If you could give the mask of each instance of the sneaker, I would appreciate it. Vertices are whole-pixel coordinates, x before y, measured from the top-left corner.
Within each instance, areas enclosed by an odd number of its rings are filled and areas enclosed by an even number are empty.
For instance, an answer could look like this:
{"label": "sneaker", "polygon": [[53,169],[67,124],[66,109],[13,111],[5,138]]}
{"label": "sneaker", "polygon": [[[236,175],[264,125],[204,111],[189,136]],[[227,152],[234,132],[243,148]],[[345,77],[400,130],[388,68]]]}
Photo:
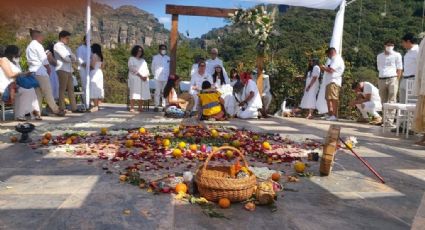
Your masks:
{"label": "sneaker", "polygon": [[155,107],[154,110],[154,112],[159,112],[159,111],[158,107]]}
{"label": "sneaker", "polygon": [[374,125],[378,125],[382,124],[382,118],[380,116],[376,116],[374,117],[373,117],[370,123],[370,124]]}
{"label": "sneaker", "polygon": [[331,116],[325,120],[329,121],[338,121],[338,119],[334,116]]}

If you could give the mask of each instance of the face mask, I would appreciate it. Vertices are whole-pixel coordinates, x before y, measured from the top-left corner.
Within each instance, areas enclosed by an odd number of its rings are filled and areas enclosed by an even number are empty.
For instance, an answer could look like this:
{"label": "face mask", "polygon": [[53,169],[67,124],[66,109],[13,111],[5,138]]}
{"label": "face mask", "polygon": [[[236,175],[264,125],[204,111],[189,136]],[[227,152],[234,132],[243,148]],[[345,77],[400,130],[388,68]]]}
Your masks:
{"label": "face mask", "polygon": [[386,46],[385,48],[386,52],[390,53],[393,52],[394,46]]}
{"label": "face mask", "polygon": [[168,52],[166,50],[160,50],[160,54],[164,55]]}
{"label": "face mask", "polygon": [[13,57],[13,62],[15,62],[17,64],[21,63],[20,62],[20,58],[16,57],[14,59]]}

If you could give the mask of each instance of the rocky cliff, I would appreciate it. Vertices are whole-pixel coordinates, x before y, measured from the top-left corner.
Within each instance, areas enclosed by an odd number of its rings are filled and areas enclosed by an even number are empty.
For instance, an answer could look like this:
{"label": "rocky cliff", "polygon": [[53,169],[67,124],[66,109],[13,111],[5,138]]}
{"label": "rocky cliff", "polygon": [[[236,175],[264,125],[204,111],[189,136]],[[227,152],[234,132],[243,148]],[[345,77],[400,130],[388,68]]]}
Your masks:
{"label": "rocky cliff", "polygon": [[[168,43],[169,31],[151,14],[132,6],[125,6],[115,9],[107,5],[97,3],[93,3],[92,8],[92,38],[93,42],[98,42],[109,48],[113,48],[120,44],[127,44],[131,45],[138,44],[149,46],[153,44]],[[38,4],[18,4],[6,6],[0,6],[0,13],[12,23],[16,25],[16,34],[17,38],[28,37],[28,28],[35,28],[45,32],[56,33],[63,29],[69,31],[74,34],[83,35],[85,30],[85,10],[84,1],[77,0],[71,4],[58,3]]]}

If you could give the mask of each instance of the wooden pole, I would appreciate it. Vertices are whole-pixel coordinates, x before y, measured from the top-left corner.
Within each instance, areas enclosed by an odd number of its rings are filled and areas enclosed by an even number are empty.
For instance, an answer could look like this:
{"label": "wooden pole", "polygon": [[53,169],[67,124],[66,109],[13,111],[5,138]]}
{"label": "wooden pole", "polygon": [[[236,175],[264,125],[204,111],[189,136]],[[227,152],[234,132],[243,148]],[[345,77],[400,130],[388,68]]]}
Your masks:
{"label": "wooden pole", "polygon": [[257,69],[257,85],[260,95],[262,95],[263,89],[263,72],[264,66],[263,68],[264,62],[264,55],[262,54],[258,54],[256,61]]}
{"label": "wooden pole", "polygon": [[176,67],[177,51],[178,31],[178,14],[173,14],[172,17],[172,21],[170,39],[170,74],[176,74]]}

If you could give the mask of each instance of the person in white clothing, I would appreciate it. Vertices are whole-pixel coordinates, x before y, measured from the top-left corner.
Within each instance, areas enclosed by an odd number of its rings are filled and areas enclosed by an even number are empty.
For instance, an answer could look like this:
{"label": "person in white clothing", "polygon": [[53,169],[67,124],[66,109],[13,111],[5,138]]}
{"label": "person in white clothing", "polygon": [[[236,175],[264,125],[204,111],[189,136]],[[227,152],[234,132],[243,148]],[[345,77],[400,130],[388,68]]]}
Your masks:
{"label": "person in white clothing", "polygon": [[407,51],[403,58],[403,66],[404,64],[403,72],[403,76],[401,80],[400,79],[399,92],[399,102],[402,103],[407,103],[406,93],[407,87],[407,81],[408,79],[414,81],[415,81],[415,77],[417,66],[418,59],[417,61],[417,59],[419,51],[419,47],[417,43],[417,39],[413,33],[408,33],[403,36],[402,40],[402,44],[403,48],[407,50]]}
{"label": "person in white clothing", "polygon": [[202,84],[204,81],[208,81],[212,84],[213,84],[213,80],[211,76],[206,71],[206,63],[201,61],[198,65],[198,71],[194,73],[191,77],[191,87],[189,93],[193,96],[195,104],[194,108],[193,106],[193,111],[198,111],[199,99],[198,95],[199,93],[202,89]]}
{"label": "person in white clothing", "polygon": [[[389,40],[384,43],[384,52],[380,53],[377,57],[377,68],[379,72],[379,79],[378,83],[379,93],[383,104],[384,103],[397,103],[398,81],[401,77],[403,67],[402,62],[402,57],[400,53],[394,51],[394,41]],[[384,121],[384,125],[388,127],[394,127],[393,123],[393,119],[389,119],[386,121]],[[388,117],[394,117],[395,111],[389,111],[392,115]]]}
{"label": "person in white clothing", "polygon": [[166,55],[167,51],[167,46],[163,44],[162,44],[160,45],[159,46],[159,54],[153,56],[151,67],[152,72],[154,76],[155,82],[155,94],[154,98],[155,102],[155,106],[154,111],[157,112],[159,111],[158,108],[160,104],[160,100],[162,99],[162,107],[165,108],[165,102],[166,102],[163,96],[163,91],[168,79],[168,78],[170,74],[170,57]]}
{"label": "person in white clothing", "polygon": [[216,65],[214,71],[212,75],[213,82],[212,87],[218,89],[222,87],[222,86],[230,83],[228,78],[225,77],[223,71],[223,67],[219,65]]}
{"label": "person in white clothing", "polygon": [[[318,112],[318,114],[325,114],[325,117],[323,118],[328,118],[328,114],[327,116],[328,111],[328,107],[326,99],[326,87],[329,83],[330,79],[324,77],[324,73],[321,78],[318,95],[317,94],[316,108]],[[328,58],[325,64],[325,66],[330,66],[331,61],[332,60]]]}
{"label": "person in white clothing", "polygon": [[54,99],[49,78],[51,71],[46,52],[43,47],[41,43],[43,42],[44,38],[41,32],[36,30],[30,30],[30,35],[32,40],[26,49],[26,54],[27,62],[29,67],[29,71],[34,73],[36,78],[39,83],[39,87],[36,88],[35,91],[37,95],[40,109],[42,106],[42,101],[44,97],[48,105],[54,114],[58,115],[63,116],[64,114],[60,112],[58,107]]}
{"label": "person in white clothing", "polygon": [[256,84],[251,78],[250,74],[246,72],[241,74],[241,81],[244,85],[241,98],[243,100],[239,102],[239,106],[241,107],[237,114],[237,117],[243,119],[247,119],[258,118],[259,114],[259,110],[261,110],[262,106],[261,96],[259,92],[258,88]]}
{"label": "person in white clothing", "polygon": [[76,57],[68,46],[70,39],[71,34],[67,31],[61,31],[59,34],[59,40],[54,46],[54,55],[57,61],[56,69],[59,81],[59,108],[61,111],[65,111],[65,94],[66,90],[70,101],[71,105],[71,112],[77,112],[77,106],[74,91],[73,79],[72,75],[73,71],[72,63],[77,61]]}
{"label": "person in white clothing", "polygon": [[[78,65],[77,70],[78,68],[80,78],[81,80],[82,91],[84,95],[85,95],[86,91],[87,78],[86,67],[89,62],[90,64],[90,61],[86,59],[88,58],[87,54],[90,53],[91,53],[90,48],[87,47],[86,40],[86,36],[84,36],[80,46],[77,48],[76,53],[76,54]],[[85,96],[84,97],[83,95],[83,101],[85,98]]]}
{"label": "person in white clothing", "polygon": [[327,54],[330,61],[327,66],[321,66],[321,70],[325,72],[323,77],[328,84],[326,86],[326,91],[325,95],[327,103],[328,109],[328,114],[329,116],[327,120],[332,121],[337,121],[337,114],[339,99],[340,90],[342,85],[342,76],[344,72],[345,68],[344,60],[342,58],[337,52],[335,48],[332,47],[327,50]]}
{"label": "person in white clothing", "polygon": [[[262,101],[263,107],[261,111],[262,115],[264,118],[268,118],[269,117],[268,112],[269,107],[272,100],[272,95],[270,91],[271,89],[270,80],[270,76],[263,71],[262,70],[263,76],[263,88],[261,97]],[[258,78],[258,73],[256,69],[252,72],[253,79],[256,83]]]}
{"label": "person in white clothing", "polygon": [[142,109],[142,105],[144,100],[150,100],[151,98],[150,90],[149,85],[149,75],[150,75],[147,63],[143,58],[144,54],[144,51],[142,47],[137,45],[132,48],[131,52],[132,58],[131,56],[128,62],[129,74],[128,85],[130,93],[130,112],[134,112],[134,104],[136,100],[139,102],[139,107],[138,109],[141,113]]}
{"label": "person in white clothing", "polygon": [[357,120],[360,122],[369,122],[369,113],[372,117],[372,121],[369,123],[375,125],[382,123],[382,119],[378,112],[382,110],[381,97],[380,99],[379,90],[374,85],[369,82],[356,82],[352,84],[352,88],[358,95],[357,99],[351,102],[349,106],[356,106],[359,111],[360,111],[362,115],[362,119]]}
{"label": "person in white clothing", "polygon": [[191,77],[196,71],[197,73],[198,67],[199,62],[205,62],[205,58],[198,56],[195,59],[195,63],[192,65],[190,75]]}
{"label": "person in white clothing", "polygon": [[[17,85],[16,93],[14,103],[14,114],[15,118],[19,121],[26,121],[26,115],[29,114],[32,119],[41,120],[39,103],[34,88],[27,89]],[[5,75],[10,78],[11,76],[22,77],[26,77],[27,74],[23,73],[19,64],[19,48],[13,45],[9,45],[5,51],[5,55],[7,58],[5,65],[8,65],[8,67],[2,66],[2,70],[0,73],[0,75]],[[12,74],[10,75],[11,70]]]}
{"label": "person in white clothing", "polygon": [[90,98],[93,102],[93,107],[89,110],[93,112],[98,110],[101,102],[104,97],[104,78],[102,68],[103,60],[103,56],[101,48],[102,47],[98,44],[93,44],[91,47],[91,51],[92,53],[90,63]]}
{"label": "person in white clothing", "polygon": [[210,52],[211,58],[206,61],[206,72],[210,75],[212,76],[215,71],[215,67],[218,65],[222,67],[224,77],[227,79],[228,79],[228,75],[224,67],[223,62],[222,60],[218,58],[218,50],[217,48],[213,48]]}
{"label": "person in white clothing", "polygon": [[319,60],[316,58],[314,58],[309,60],[309,64],[308,69],[306,75],[306,84],[304,89],[304,93],[303,97],[301,101],[300,108],[308,110],[308,114],[306,118],[308,119],[312,119],[313,117],[313,112],[316,108],[317,95],[319,88],[319,79],[320,73]]}

